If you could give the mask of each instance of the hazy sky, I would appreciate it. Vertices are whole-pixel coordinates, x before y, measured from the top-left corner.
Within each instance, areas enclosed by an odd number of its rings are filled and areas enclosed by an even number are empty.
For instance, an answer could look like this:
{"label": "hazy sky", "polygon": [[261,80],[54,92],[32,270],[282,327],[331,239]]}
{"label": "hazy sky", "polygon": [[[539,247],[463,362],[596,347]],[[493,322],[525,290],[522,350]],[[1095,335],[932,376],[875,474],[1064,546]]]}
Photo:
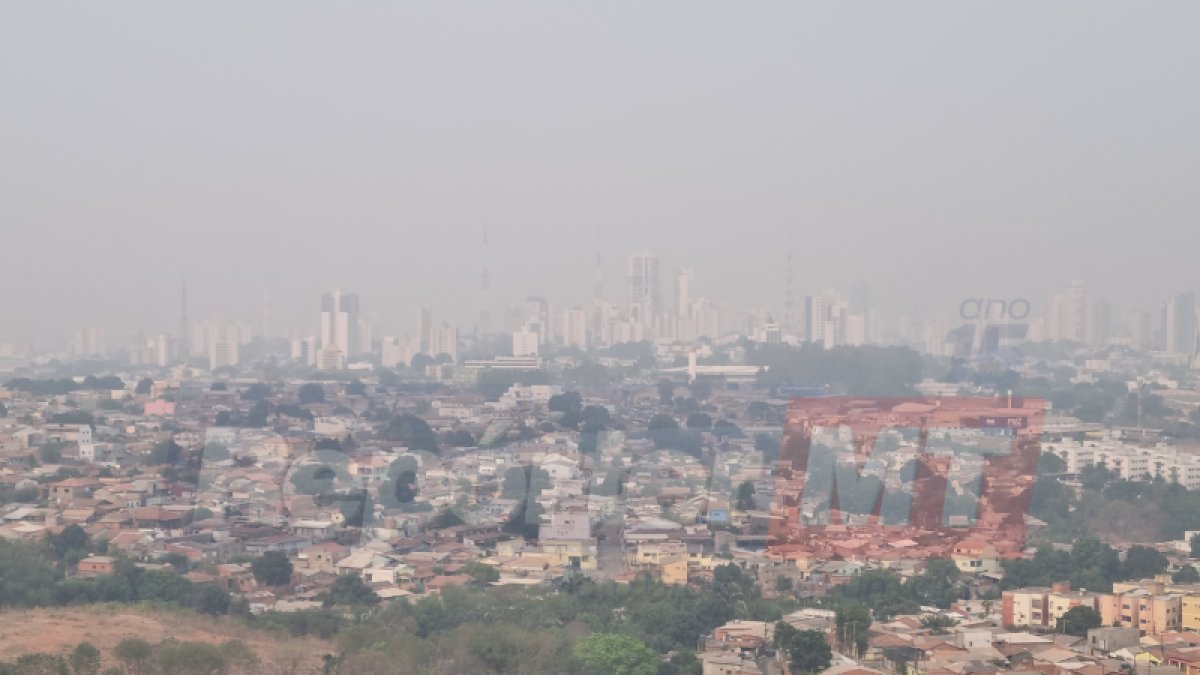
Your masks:
{"label": "hazy sky", "polygon": [[613,301],[625,298],[623,259],[638,248],[657,250],[666,273],[683,264],[696,267],[698,293],[722,302],[781,307],[786,254],[794,255],[798,292],[865,279],[886,307],[953,309],[964,295],[1040,296],[1074,278],[1119,301],[1155,301],[1200,281],[1200,2],[1005,1],[985,2],[702,2],[467,2],[459,0],[362,2],[3,2],[0,9],[0,339],[61,339],[73,326],[92,323],[170,331],[178,324],[179,278],[190,281],[193,321],[221,315],[259,322],[262,295],[269,292],[276,329],[315,332],[320,292],[335,286],[360,292],[365,312],[393,331],[409,328],[419,302],[466,326],[478,313],[480,269],[490,268],[494,313],[532,293],[562,305],[590,300],[597,246],[606,262],[606,288]]}

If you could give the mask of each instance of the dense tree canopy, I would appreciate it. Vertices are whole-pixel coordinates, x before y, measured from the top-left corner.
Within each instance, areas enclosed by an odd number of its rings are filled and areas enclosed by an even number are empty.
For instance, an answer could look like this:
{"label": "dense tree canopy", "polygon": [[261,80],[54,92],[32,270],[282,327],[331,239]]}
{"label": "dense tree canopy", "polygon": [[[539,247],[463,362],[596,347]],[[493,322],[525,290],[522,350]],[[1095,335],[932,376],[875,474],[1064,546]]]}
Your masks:
{"label": "dense tree canopy", "polygon": [[267,586],[282,586],[290,583],[293,572],[293,566],[286,554],[276,551],[268,551],[251,562],[251,570],[256,581]]}

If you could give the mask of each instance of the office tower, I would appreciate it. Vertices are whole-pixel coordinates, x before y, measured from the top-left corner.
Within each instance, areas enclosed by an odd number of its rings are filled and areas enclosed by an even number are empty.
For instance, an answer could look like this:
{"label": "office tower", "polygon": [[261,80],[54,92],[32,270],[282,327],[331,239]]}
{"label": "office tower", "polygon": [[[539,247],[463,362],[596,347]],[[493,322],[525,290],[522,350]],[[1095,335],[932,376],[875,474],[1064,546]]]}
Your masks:
{"label": "office tower", "polygon": [[779,345],[782,341],[782,330],[780,324],[769,319],[763,330],[763,340],[766,344],[773,345]]}
{"label": "office tower", "polygon": [[867,340],[867,320],[865,315],[861,314],[847,314],[845,320],[845,334],[843,338],[843,344],[851,346],[861,346],[866,344]]}
{"label": "office tower", "polygon": [[448,355],[453,363],[458,361],[458,330],[443,324],[443,327],[435,329],[431,332],[431,337],[430,352],[435,358],[443,354]]}
{"label": "office tower", "polygon": [[1155,330],[1154,332],[1153,312],[1143,308],[1133,310],[1131,320],[1132,326],[1132,337],[1134,345],[1141,349],[1148,350],[1154,348]]}
{"label": "office tower", "polygon": [[88,326],[83,328],[76,329],[73,334],[70,352],[75,358],[100,356],[104,350],[102,329],[97,326]]}
{"label": "office tower", "polygon": [[313,336],[291,339],[291,358],[296,361],[311,366],[315,366],[318,352],[317,338]]}
{"label": "office tower", "polygon": [[521,330],[512,333],[512,356],[538,356],[539,336],[537,332],[533,330]]}
{"label": "office tower", "polygon": [[563,326],[562,333],[564,345],[574,346],[582,350],[588,350],[588,330],[587,311],[580,307],[575,307],[563,313]]}
{"label": "office tower", "polygon": [[358,356],[362,351],[361,322],[361,311],[358,295],[353,293],[342,293],[339,288],[322,296],[321,319],[321,351],[338,351],[346,358]]}
{"label": "office tower", "polygon": [[[847,344],[856,345],[861,345],[871,341],[873,326],[873,311],[870,288],[865,282],[859,281],[851,285],[849,296],[849,313],[848,320],[856,323],[853,331],[847,326]],[[862,341],[851,341],[851,333],[855,333],[856,340],[860,336]],[[860,316],[861,319],[851,317]],[[861,327],[857,325],[861,322]]]}
{"label": "office tower", "polygon": [[154,348],[155,359],[155,364],[161,367],[169,366],[173,357],[172,348],[172,342],[169,336],[165,335],[160,335],[153,339],[152,345]]}
{"label": "office tower", "polygon": [[539,343],[546,343],[551,341],[553,337],[550,322],[550,305],[546,299],[538,296],[531,296],[526,299],[524,315],[524,330],[531,330],[538,334]]}
{"label": "office tower", "polygon": [[675,280],[675,304],[674,309],[676,317],[686,317],[690,316],[692,297],[694,271],[690,268],[684,268],[677,272]]}
{"label": "office tower", "polygon": [[128,357],[128,361],[130,365],[135,367],[142,366],[150,366],[155,365],[156,356],[154,344],[148,343],[134,345],[129,348]]}
{"label": "office tower", "polygon": [[416,333],[418,342],[418,349],[420,353],[430,354],[431,335],[433,330],[431,309],[427,306],[421,306],[418,308]]}
{"label": "office tower", "polygon": [[1092,330],[1091,341],[1093,345],[1104,347],[1109,344],[1112,336],[1112,309],[1108,301],[1104,299],[1097,299],[1092,306]]}
{"label": "office tower", "polygon": [[612,322],[618,320],[619,310],[613,303],[600,299],[594,301],[591,313],[592,317],[590,323],[592,335],[590,340],[599,347],[606,347],[616,343],[613,339]]}
{"label": "office tower", "polygon": [[651,325],[661,308],[661,301],[658,257],[646,251],[630,255],[628,262],[628,275],[630,290],[630,317],[634,322]]}
{"label": "office tower", "polygon": [[717,306],[705,299],[698,299],[692,303],[691,318],[697,339],[702,338],[716,339],[721,336],[720,313]]}
{"label": "office tower", "polygon": [[409,366],[415,354],[413,342],[390,336],[385,336],[381,342],[381,366],[388,368],[405,367]]}
{"label": "office tower", "polygon": [[353,358],[361,355],[363,351],[363,342],[361,310],[358,293],[348,293],[341,296],[340,309],[345,315],[345,334],[338,336],[338,343],[345,351],[347,358]]}
{"label": "office tower", "polygon": [[1088,296],[1081,282],[1074,281],[1068,289],[1051,297],[1047,307],[1045,336],[1046,340],[1053,342],[1073,342],[1084,344],[1088,343],[1090,318],[1090,306]]}
{"label": "office tower", "polygon": [[1178,354],[1185,354],[1190,356],[1195,352],[1197,336],[1196,308],[1195,297],[1191,291],[1178,294],[1167,303],[1165,314],[1165,324],[1163,328],[1166,351]]}
{"label": "office tower", "polygon": [[344,353],[335,343],[331,343],[322,347],[318,352],[316,358],[316,367],[320,370],[340,370],[345,366]]}
{"label": "office tower", "polygon": [[223,335],[211,343],[209,356],[210,366],[210,370],[214,370],[218,368],[236,366],[239,359],[239,346],[236,339],[231,339],[227,336]]}

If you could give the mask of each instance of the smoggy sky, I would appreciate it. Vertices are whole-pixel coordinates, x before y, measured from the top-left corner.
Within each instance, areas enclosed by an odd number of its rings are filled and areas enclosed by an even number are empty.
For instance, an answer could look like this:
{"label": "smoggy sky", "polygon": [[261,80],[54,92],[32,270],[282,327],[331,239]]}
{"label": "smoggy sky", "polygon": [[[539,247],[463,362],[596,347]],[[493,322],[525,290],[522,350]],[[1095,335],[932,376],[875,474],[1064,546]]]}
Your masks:
{"label": "smoggy sky", "polygon": [[0,339],[62,340],[72,327],[98,322],[120,330],[172,330],[178,325],[180,278],[188,277],[193,322],[223,316],[259,324],[266,293],[277,333],[315,332],[320,292],[338,286],[361,293],[364,312],[389,332],[410,329],[418,303],[467,328],[480,309],[480,269],[491,271],[493,315],[535,293],[560,306],[590,301],[598,249],[610,299],[625,299],[624,259],[645,247],[662,256],[664,290],[678,266],[696,267],[697,293],[730,305],[782,308],[786,254],[794,258],[797,294],[866,280],[878,306],[899,311],[953,310],[962,296],[1041,297],[1076,278],[1119,303],[1153,304],[1182,289],[1200,290],[1200,8],[1196,2],[1070,2],[1002,0],[991,2],[618,2],[411,2],[6,2],[0,8]]}

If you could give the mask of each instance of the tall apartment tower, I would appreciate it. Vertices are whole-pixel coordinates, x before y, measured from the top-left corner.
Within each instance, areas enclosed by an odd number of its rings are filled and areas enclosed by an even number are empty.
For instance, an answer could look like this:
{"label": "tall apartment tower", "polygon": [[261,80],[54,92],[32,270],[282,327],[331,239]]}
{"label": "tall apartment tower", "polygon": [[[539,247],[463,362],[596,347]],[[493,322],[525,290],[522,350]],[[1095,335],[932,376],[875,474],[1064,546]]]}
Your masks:
{"label": "tall apartment tower", "polygon": [[675,282],[675,306],[674,308],[676,317],[688,317],[691,313],[691,307],[693,296],[693,286],[694,272],[692,268],[685,268],[679,270],[676,275]]}
{"label": "tall apartment tower", "polygon": [[628,277],[630,289],[630,318],[636,322],[650,325],[662,308],[658,257],[647,251],[643,251],[630,256],[628,262]]}
{"label": "tall apartment tower", "polygon": [[589,345],[588,336],[588,311],[581,307],[575,307],[563,313],[563,324],[562,335],[564,344],[568,346],[574,346],[582,350],[587,350]]}
{"label": "tall apartment tower", "polygon": [[430,307],[422,305],[418,308],[417,319],[417,329],[418,353],[431,354],[432,313]]}
{"label": "tall apartment tower", "polygon": [[320,327],[321,350],[328,352],[338,351],[345,358],[351,358],[360,355],[363,349],[361,329],[361,310],[358,295],[353,293],[343,293],[338,289],[324,295],[322,299]]}
{"label": "tall apartment tower", "polygon": [[1195,352],[1197,337],[1197,324],[1195,295],[1191,291],[1178,294],[1167,303],[1165,315],[1165,325],[1163,329],[1166,351],[1191,356]]}
{"label": "tall apartment tower", "polygon": [[1050,342],[1060,341],[1087,344],[1090,338],[1091,310],[1089,297],[1081,282],[1075,281],[1065,290],[1051,297],[1047,308],[1045,337]]}
{"label": "tall apartment tower", "polygon": [[443,327],[435,329],[431,332],[431,337],[430,354],[435,357],[444,354],[448,355],[454,363],[458,361],[458,330],[445,324]]}

